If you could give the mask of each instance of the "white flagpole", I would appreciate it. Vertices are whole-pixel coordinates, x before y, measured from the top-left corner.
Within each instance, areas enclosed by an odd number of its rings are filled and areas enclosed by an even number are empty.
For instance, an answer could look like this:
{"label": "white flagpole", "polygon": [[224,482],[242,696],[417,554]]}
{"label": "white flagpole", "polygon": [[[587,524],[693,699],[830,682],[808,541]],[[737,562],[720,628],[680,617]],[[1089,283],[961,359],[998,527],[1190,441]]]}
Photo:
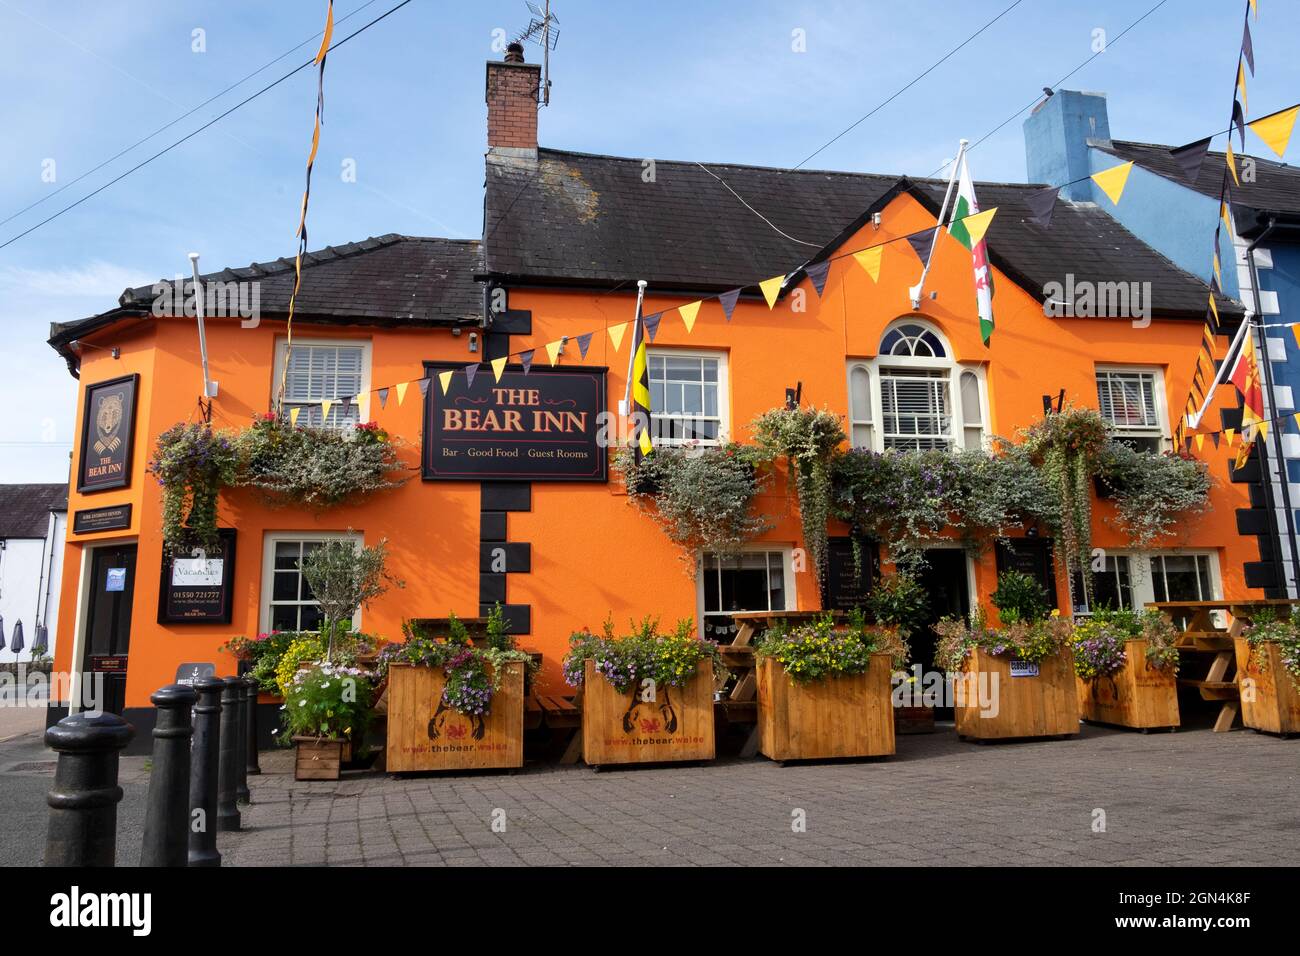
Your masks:
{"label": "white flagpole", "polygon": [[912,310],[919,310],[924,286],[937,244],[940,231],[944,226],[953,189],[956,182],[969,141],[965,139],[960,139],[958,155],[953,163],[952,171],[938,219],[938,225],[933,236],[931,249],[921,277],[917,285],[909,289]]}
{"label": "white flagpole", "polygon": [[198,265],[199,253],[193,252],[188,254],[192,269],[195,299],[196,314],[200,346],[203,380],[203,397],[210,399],[217,395],[217,383],[212,381],[209,376],[208,354],[206,345],[204,305],[204,293],[201,283]]}
{"label": "white flagpole", "polygon": [[1202,406],[1188,421],[1189,428],[1194,429],[1198,428],[1211,403],[1214,399],[1214,393],[1218,386],[1224,382],[1229,374],[1234,363],[1231,359],[1238,354],[1243,342],[1244,335],[1253,324],[1248,316],[1242,321],[1236,334],[1233,339],[1214,379],[1206,391]]}
{"label": "white flagpole", "polygon": [[645,291],[648,285],[647,280],[637,280],[638,291],[628,363],[624,398],[620,403],[619,414],[625,418],[630,412],[630,399],[632,383],[633,367],[635,359],[637,327],[641,316]]}

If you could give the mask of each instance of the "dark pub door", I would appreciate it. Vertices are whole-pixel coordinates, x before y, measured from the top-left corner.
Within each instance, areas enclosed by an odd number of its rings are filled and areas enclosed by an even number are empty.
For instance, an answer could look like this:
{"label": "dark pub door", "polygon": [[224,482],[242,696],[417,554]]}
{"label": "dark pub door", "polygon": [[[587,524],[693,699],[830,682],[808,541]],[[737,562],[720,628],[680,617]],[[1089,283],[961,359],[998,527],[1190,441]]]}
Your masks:
{"label": "dark pub door", "polygon": [[91,579],[85,631],[86,635],[83,678],[103,688],[102,710],[121,715],[124,708],[137,548],[135,544],[96,547],[92,550],[90,564]]}

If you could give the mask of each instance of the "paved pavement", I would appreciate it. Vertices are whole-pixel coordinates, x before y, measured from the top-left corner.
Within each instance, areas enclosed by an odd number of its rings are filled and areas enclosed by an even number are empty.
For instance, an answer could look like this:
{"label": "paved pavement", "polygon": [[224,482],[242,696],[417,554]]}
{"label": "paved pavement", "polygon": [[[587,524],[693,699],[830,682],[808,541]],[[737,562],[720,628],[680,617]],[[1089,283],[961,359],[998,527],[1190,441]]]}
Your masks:
{"label": "paved pavement", "polygon": [[[943,865],[1007,864],[1064,865],[1275,865],[1300,863],[1300,744],[1243,731],[1217,735],[1203,729],[1148,735],[1086,727],[1078,740],[979,745],[957,741],[950,727],[935,734],[899,737],[897,756],[886,760],[780,766],[765,760],[722,759],[715,764],[615,770],[532,765],[514,774],[487,773],[397,779],[375,774],[348,774],[339,782],[295,783],[290,752],[262,754],[263,775],[250,778],[254,804],[243,809],[245,831],[219,837],[226,865],[647,865]],[[52,756],[33,733],[0,744],[0,865],[39,864],[45,829],[45,796],[52,775]],[[148,771],[144,757],[122,759],[119,863],[137,861]]]}

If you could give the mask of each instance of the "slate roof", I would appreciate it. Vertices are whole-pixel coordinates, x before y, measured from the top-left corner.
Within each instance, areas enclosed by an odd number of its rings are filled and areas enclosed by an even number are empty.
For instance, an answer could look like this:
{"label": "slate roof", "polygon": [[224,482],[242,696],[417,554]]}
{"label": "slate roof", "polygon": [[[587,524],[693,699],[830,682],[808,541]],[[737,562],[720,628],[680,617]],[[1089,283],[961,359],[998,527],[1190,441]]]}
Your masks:
{"label": "slate roof", "polygon": [[[295,309],[296,316],[309,321],[378,325],[468,325],[480,322],[483,311],[482,285],[474,278],[481,270],[480,241],[414,237],[389,234],[339,246],[331,246],[304,255],[302,284]],[[259,280],[260,284],[260,309],[263,316],[286,315],[293,282],[293,259],[283,258],[202,275],[205,281]],[[52,324],[50,344],[67,356],[67,346],[78,337],[123,317],[148,312],[153,300],[152,286],[126,290],[119,299],[119,308],[78,322]]]}
{"label": "slate roof", "polygon": [[[1110,141],[1091,141],[1091,145],[1120,159],[1130,161],[1156,174],[1217,200],[1219,196],[1226,165],[1226,155],[1222,152],[1207,152],[1195,183],[1188,182],[1170,154],[1170,146],[1114,140]],[[1231,185],[1233,202],[1254,209],[1288,213],[1300,213],[1300,169],[1262,157],[1252,157],[1256,165],[1256,182]],[[1240,170],[1240,159],[1244,154],[1237,154]]]}
{"label": "slate roof", "polygon": [[49,515],[51,511],[67,511],[68,485],[64,483],[43,484],[0,484],[0,538],[44,538],[48,532]]}
{"label": "slate roof", "polygon": [[[573,283],[612,287],[644,277],[653,288],[713,292],[753,283],[825,255],[824,249],[895,189],[907,189],[937,214],[948,181],[873,174],[784,169],[726,164],[654,161],[654,183],[643,182],[644,160],[539,148],[537,163],[488,154],[484,266],[488,273],[518,282]],[[992,262],[1041,300],[1044,285],[1073,273],[1076,281],[1151,281],[1154,315],[1202,320],[1206,314],[1207,286],[1144,243],[1096,206],[1058,199],[1050,229],[1029,222],[1025,198],[1042,185],[976,183],[982,208],[1000,207],[988,235]],[[772,223],[770,227],[728,190],[728,186]],[[1223,299],[1223,310],[1238,315],[1241,307]]]}

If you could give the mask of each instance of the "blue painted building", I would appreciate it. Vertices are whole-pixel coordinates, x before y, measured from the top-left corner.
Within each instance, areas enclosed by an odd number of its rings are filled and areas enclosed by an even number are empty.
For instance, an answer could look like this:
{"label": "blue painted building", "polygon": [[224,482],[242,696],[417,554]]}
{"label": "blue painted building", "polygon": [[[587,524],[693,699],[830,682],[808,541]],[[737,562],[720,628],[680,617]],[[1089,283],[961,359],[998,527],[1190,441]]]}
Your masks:
{"label": "blue painted building", "polygon": [[[1187,178],[1171,153],[1171,146],[1112,139],[1105,94],[1060,90],[1039,103],[1024,125],[1029,180],[1062,187],[1061,198],[1096,205],[1184,270],[1209,282],[1212,272],[1212,243],[1220,213],[1220,192],[1227,161],[1223,152],[1208,152],[1194,181]],[[1267,367],[1262,367],[1267,418],[1295,413],[1300,387],[1300,347],[1290,325],[1300,322],[1300,169],[1243,151],[1237,154],[1239,183],[1232,186],[1232,230],[1221,233],[1222,293],[1242,303],[1259,356],[1268,355]],[[1220,477],[1249,485],[1252,508],[1237,511],[1238,531],[1258,539],[1260,559],[1245,566],[1246,583],[1272,597],[1298,597],[1297,570],[1300,566],[1300,430],[1293,419],[1279,419],[1244,467]],[[1114,203],[1090,177],[1127,161],[1133,164],[1119,204]],[[1239,408],[1202,427],[1238,427],[1241,413]],[[1218,331],[1230,337],[1237,328],[1224,326]],[[1247,253],[1253,249],[1253,268]]]}

